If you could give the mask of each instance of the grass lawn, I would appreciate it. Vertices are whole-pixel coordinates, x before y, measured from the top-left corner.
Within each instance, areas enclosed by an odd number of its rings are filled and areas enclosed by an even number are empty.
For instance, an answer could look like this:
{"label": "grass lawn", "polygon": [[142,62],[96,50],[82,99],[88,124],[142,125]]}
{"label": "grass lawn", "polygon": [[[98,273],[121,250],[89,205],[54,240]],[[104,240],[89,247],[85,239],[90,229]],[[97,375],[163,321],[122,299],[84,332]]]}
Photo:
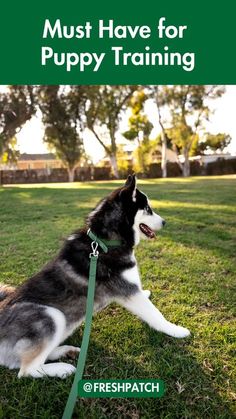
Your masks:
{"label": "grass lawn", "polygon": [[[236,398],[236,391],[233,387],[233,380],[236,376],[234,359],[236,346],[234,317],[235,301],[234,288],[235,284],[236,232],[235,218],[236,214],[236,176],[156,180],[139,181],[140,188],[149,195],[153,208],[168,221],[166,228],[161,231],[155,241],[145,241],[137,248],[136,255],[139,262],[144,288],[152,291],[151,301],[172,321],[187,327],[191,330],[192,336],[185,340],[176,340],[154,331],[123,309],[115,305],[110,306],[94,318],[85,375],[89,379],[162,378],[166,387],[165,397],[158,399],[88,399],[78,400],[74,417],[90,419],[95,418],[158,418],[234,418],[233,402]],[[18,284],[34,273],[56,253],[61,244],[61,240],[76,228],[82,225],[84,217],[95,205],[98,200],[122,182],[97,182],[88,183],[37,185],[24,185],[0,188],[0,281],[11,284]],[[26,378],[19,380],[16,372],[0,367],[0,418],[46,418],[55,419],[61,417],[73,379],[45,379],[37,380]],[[82,328],[66,341],[80,346],[82,334]]]}

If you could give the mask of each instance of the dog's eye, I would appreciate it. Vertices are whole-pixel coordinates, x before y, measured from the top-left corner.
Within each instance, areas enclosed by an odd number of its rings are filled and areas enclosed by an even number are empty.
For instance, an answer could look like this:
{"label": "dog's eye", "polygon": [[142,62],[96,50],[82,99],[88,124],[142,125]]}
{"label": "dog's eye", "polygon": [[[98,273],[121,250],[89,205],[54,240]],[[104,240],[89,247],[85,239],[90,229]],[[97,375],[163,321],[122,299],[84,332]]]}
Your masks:
{"label": "dog's eye", "polygon": [[150,206],[148,205],[147,205],[144,210],[148,213],[146,214],[152,215],[153,213],[153,212]]}

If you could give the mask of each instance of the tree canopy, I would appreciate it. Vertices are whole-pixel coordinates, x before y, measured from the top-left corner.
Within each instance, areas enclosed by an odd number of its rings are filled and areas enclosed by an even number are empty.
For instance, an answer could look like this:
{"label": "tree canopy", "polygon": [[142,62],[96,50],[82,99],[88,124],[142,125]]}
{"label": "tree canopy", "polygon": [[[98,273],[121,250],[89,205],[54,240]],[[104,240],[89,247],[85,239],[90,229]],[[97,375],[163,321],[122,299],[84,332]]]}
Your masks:
{"label": "tree canopy", "polygon": [[144,106],[147,96],[143,89],[136,91],[130,100],[129,106],[131,111],[131,115],[128,120],[129,130],[123,133],[123,136],[127,139],[131,141],[136,141],[138,145],[136,152],[138,163],[138,171],[145,173],[147,165],[147,156],[150,152],[150,135],[153,128],[153,124],[149,120],[147,116],[144,111]]}
{"label": "tree canopy", "polygon": [[167,106],[169,112],[170,118],[167,130],[172,141],[174,148],[182,154],[184,158],[183,164],[179,163],[182,168],[184,176],[189,176],[190,172],[189,156],[192,146],[197,143],[200,137],[199,134],[203,125],[203,121],[207,121],[211,113],[210,102],[222,96],[225,90],[224,86],[214,85],[175,85],[173,86],[162,86],[162,93],[159,99],[160,106]]}
{"label": "tree canopy", "polygon": [[122,114],[122,113],[126,108],[131,98],[137,87],[138,86],[126,85],[125,86],[119,85],[102,85],[100,86],[91,86],[91,87],[88,93],[88,100],[86,110],[86,119],[87,125],[104,149],[106,153],[110,158],[111,163],[115,177],[119,177],[117,162],[117,142],[116,136],[119,126]]}
{"label": "tree canopy", "polygon": [[205,154],[206,151],[221,152],[230,144],[231,140],[232,139],[230,135],[223,133],[213,134],[209,133],[205,133],[202,138],[201,138],[197,141],[196,146],[194,143],[190,153],[192,155],[200,155]]}
{"label": "tree canopy", "polygon": [[36,112],[35,99],[35,91],[34,86],[24,85],[10,85],[5,93],[0,93],[0,157],[4,155],[6,160],[10,160],[14,158],[15,144],[16,143],[15,136],[20,131],[23,126]]}
{"label": "tree canopy", "polygon": [[[17,145],[16,136],[27,121],[40,109],[42,113],[42,121],[44,125],[44,140],[62,161],[68,170],[70,180],[73,180],[76,166],[82,163],[85,158],[84,143],[84,133],[86,128],[92,132],[95,138],[103,148],[107,157],[109,157],[114,176],[119,177],[119,168],[122,173],[130,165],[125,163],[125,151],[120,145],[118,134],[121,126],[121,121],[129,108],[128,129],[122,134],[127,140],[136,142],[137,148],[134,154],[139,172],[145,173],[150,160],[150,155],[155,155],[154,146],[158,147],[158,154],[161,146],[161,161],[163,177],[167,176],[167,147],[175,151],[184,176],[188,176],[190,172],[189,156],[201,154],[211,151],[216,152],[221,151],[230,144],[231,138],[227,133],[219,133],[213,134],[206,131],[205,122],[211,118],[213,101],[222,96],[225,90],[224,86],[214,85],[158,85],[152,86],[122,85],[76,85],[68,86],[56,85],[52,86],[46,85],[39,86],[11,85],[5,93],[0,93],[0,159],[6,161],[17,157]],[[146,100],[152,100],[157,106],[156,118],[161,128],[161,133],[157,140],[150,140],[153,125],[145,111]]]}
{"label": "tree canopy", "polygon": [[[69,180],[73,182],[74,176],[74,171],[77,165],[80,161],[84,152],[82,137],[82,132],[81,128],[82,124],[81,112],[84,108],[83,86],[77,86],[76,95],[74,93],[71,89],[64,86],[56,85],[51,86],[44,85],[38,88],[38,102],[42,115],[42,120],[45,128],[44,137],[44,141],[55,151],[57,155],[64,163],[68,170]],[[81,91],[79,91],[79,87],[81,87]]]}

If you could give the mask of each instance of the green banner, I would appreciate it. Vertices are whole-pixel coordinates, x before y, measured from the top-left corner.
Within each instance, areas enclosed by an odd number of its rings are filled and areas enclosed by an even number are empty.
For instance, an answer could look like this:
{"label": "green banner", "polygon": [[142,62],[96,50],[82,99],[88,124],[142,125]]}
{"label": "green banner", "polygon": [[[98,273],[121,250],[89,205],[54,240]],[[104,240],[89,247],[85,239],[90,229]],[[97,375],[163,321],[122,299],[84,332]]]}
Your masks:
{"label": "green banner", "polygon": [[0,84],[192,84],[236,84],[235,26],[236,4],[233,0],[221,2],[197,0],[198,2],[169,0],[165,1],[149,0],[144,2],[119,0],[119,2],[95,1],[86,2],[71,0],[64,2],[42,0],[38,2],[32,2],[12,0],[1,4],[0,27],[0,49],[1,55]]}
{"label": "green banner", "polygon": [[164,383],[162,380],[152,379],[142,379],[136,380],[132,379],[130,380],[81,380],[78,384],[78,396],[86,398],[152,398],[158,398],[164,396]]}

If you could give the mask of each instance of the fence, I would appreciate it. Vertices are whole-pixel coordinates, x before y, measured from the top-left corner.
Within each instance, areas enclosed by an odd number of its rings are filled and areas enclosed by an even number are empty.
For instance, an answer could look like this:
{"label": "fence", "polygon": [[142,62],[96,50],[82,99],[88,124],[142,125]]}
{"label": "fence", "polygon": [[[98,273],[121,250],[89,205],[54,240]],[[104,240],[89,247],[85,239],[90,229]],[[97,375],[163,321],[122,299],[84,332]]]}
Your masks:
{"label": "fence", "polygon": [[[0,171],[0,179],[2,184],[39,183],[47,183],[68,182],[68,173],[66,169],[62,168],[56,169],[37,169],[33,170],[29,169],[25,170],[4,170]],[[86,168],[79,168],[75,170],[75,181],[107,180],[111,179],[111,168],[88,167]]]}
{"label": "fence", "polygon": [[[228,159],[220,158],[215,161],[208,163],[204,165],[197,161],[190,161],[190,176],[218,175],[231,174],[236,174],[236,158]],[[146,175],[149,177],[153,178],[157,177],[161,177],[161,163],[152,163],[148,168]],[[169,162],[167,164],[167,171],[168,177],[172,177],[181,176],[182,172],[178,164]]]}
{"label": "fence", "polygon": [[[59,169],[15,170],[6,170],[0,171],[0,183],[5,184],[34,183],[45,183],[68,182],[68,174],[66,169],[61,168]],[[225,160],[227,159],[219,158],[218,160],[202,166],[198,161],[190,161],[190,176],[213,175],[236,174],[236,158]],[[108,167],[89,167],[85,168],[78,168],[75,172],[75,181],[109,180],[112,179],[111,169]],[[161,177],[161,163],[153,163],[148,166],[145,174],[141,173],[138,174],[139,177],[156,178]],[[182,175],[181,169],[177,163],[167,162],[167,171],[168,177],[176,177]],[[122,172],[122,177],[127,176],[127,173]]]}

